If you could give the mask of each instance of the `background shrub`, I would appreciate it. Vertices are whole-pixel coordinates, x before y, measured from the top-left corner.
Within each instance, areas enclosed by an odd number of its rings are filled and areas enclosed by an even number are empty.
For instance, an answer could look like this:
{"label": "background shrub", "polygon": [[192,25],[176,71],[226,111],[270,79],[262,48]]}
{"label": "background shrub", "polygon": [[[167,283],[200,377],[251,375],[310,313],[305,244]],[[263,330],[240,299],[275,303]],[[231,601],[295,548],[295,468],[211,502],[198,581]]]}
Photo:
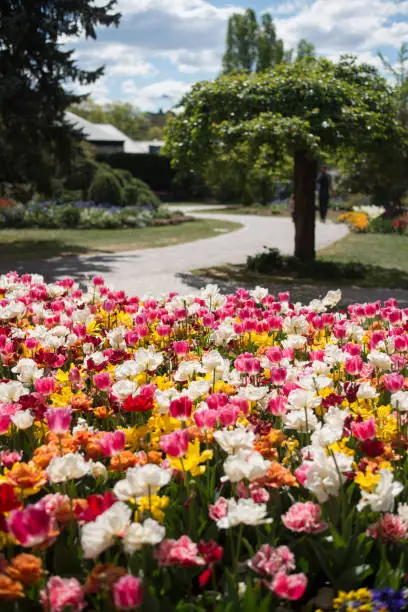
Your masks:
{"label": "background shrub", "polygon": [[57,213],[58,225],[59,227],[68,228],[74,228],[78,227],[80,220],[81,214],[80,209],[72,205],[67,205],[58,207]]}
{"label": "background shrub", "polygon": [[100,167],[96,173],[94,178],[90,186],[88,195],[89,199],[97,203],[104,203],[116,206],[121,206],[123,203],[122,187],[119,180],[115,174]]}
{"label": "background shrub", "polygon": [[384,219],[379,217],[370,221],[368,227],[368,231],[372,233],[377,233],[388,234],[396,232],[393,227],[393,219]]}
{"label": "background shrub", "polygon": [[293,256],[286,256],[281,254],[278,249],[266,249],[257,255],[248,257],[247,262],[247,268],[251,271],[256,272],[261,274],[293,277],[300,278],[312,278],[318,280],[333,280],[338,281],[343,279],[354,280],[360,280],[364,278],[367,272],[368,267],[358,263],[345,263],[317,260],[307,261],[299,259]]}

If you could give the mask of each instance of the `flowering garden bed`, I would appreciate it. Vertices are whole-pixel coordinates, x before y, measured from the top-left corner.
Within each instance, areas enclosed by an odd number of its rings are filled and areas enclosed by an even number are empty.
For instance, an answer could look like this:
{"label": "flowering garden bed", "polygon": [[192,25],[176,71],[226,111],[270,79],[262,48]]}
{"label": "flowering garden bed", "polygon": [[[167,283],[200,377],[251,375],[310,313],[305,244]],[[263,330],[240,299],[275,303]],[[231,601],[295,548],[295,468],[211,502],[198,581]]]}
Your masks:
{"label": "flowering garden bed", "polygon": [[83,292],[70,279],[46,286],[41,276],[0,276],[0,543],[0,610],[146,610],[243,611],[284,609],[399,610],[405,608],[408,528],[407,482],[408,340],[408,311],[399,309],[395,302],[350,305],[347,313],[335,310],[341,294],[334,292],[305,306],[290,303],[288,293],[275,298],[260,288],[223,297],[213,285],[203,289],[199,297],[170,295],[158,300],[133,298],[108,289],[99,277]]}

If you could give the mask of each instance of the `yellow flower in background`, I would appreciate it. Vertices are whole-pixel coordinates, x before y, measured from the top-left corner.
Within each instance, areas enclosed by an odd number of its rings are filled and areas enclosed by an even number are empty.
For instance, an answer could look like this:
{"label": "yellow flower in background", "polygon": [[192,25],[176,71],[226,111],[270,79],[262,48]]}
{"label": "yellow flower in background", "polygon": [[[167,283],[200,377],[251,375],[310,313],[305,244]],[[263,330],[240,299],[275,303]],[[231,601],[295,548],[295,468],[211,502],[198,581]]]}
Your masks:
{"label": "yellow flower in background", "polygon": [[134,380],[140,386],[144,385],[147,381],[147,377],[146,373],[143,372],[135,377]]}
{"label": "yellow flower in background", "polygon": [[135,514],[135,520],[139,521],[143,513],[149,512],[156,521],[163,523],[165,516],[163,510],[168,507],[170,501],[169,497],[165,496],[151,495],[150,497],[146,496],[147,497],[140,498],[136,501],[138,508]]}
{"label": "yellow flower in background", "polygon": [[0,550],[2,550],[7,547],[9,546],[13,546],[18,545],[18,543],[10,534],[6,532],[0,531]]}
{"label": "yellow flower in background", "polygon": [[328,397],[332,394],[333,394],[333,387],[325,387],[319,390],[319,396],[320,396],[324,399]]}
{"label": "yellow flower in background", "polygon": [[141,440],[145,439],[148,435],[150,431],[149,425],[143,425],[145,426],[135,427],[123,430],[125,434],[126,438],[126,444],[132,452],[141,450]]}
{"label": "yellow flower in background", "polygon": [[291,464],[290,463],[293,457],[297,455],[297,451],[299,447],[299,441],[297,440],[293,440],[287,439],[289,440],[285,440],[281,443],[281,447],[286,449],[286,452],[284,457],[282,460],[282,464],[285,465]]}
{"label": "yellow flower in background", "polygon": [[59,369],[55,377],[55,381],[59,384],[62,385],[69,384],[69,373],[68,371],[66,372],[60,369]]}
{"label": "yellow flower in background", "polygon": [[365,472],[359,471],[356,476],[354,480],[360,487],[363,491],[371,492],[380,481],[380,474],[374,474],[370,468],[367,468]]}
{"label": "yellow flower in background", "polygon": [[355,451],[347,446],[347,442],[349,441],[349,438],[343,438],[343,439],[339,441],[328,446],[327,448],[333,452],[337,452],[342,453],[348,456],[354,456],[355,452]]}
{"label": "yellow flower in background", "polygon": [[117,325],[123,326],[129,328],[129,329],[133,328],[133,322],[132,318],[130,314],[123,311],[119,311],[117,315]]}
{"label": "yellow flower in background", "polygon": [[367,612],[372,610],[371,601],[372,603],[372,595],[370,591],[365,588],[358,589],[360,590],[350,592],[340,591],[332,603],[335,610],[343,610],[348,611],[349,609],[353,611]]}
{"label": "yellow flower in background", "polygon": [[[54,393],[50,395],[51,405],[54,407],[64,407],[70,404],[72,399],[75,394],[72,391],[70,387],[65,387],[58,393]],[[80,394],[77,394],[76,397],[80,397]],[[84,399],[88,396],[83,395]]]}
{"label": "yellow flower in background", "polygon": [[173,384],[171,380],[166,376],[157,376],[155,379],[155,383],[159,390],[163,391],[169,389],[173,387]]}
{"label": "yellow flower in background", "polygon": [[264,346],[271,346],[273,343],[273,339],[267,332],[261,334],[251,333],[251,335],[247,334],[244,336],[247,344],[250,341],[254,344],[259,347]]}
{"label": "yellow flower in background", "polygon": [[175,419],[168,415],[164,415],[156,413],[149,419],[148,424],[148,430],[150,433],[150,450],[160,450],[160,440],[161,436],[165,434],[170,433],[180,428],[181,424],[179,420]]}
{"label": "yellow flower in background", "polygon": [[87,325],[86,330],[87,334],[92,335],[96,335],[100,330],[100,323],[95,320],[92,321],[92,322]]}
{"label": "yellow flower in background", "polygon": [[202,464],[212,459],[213,455],[213,451],[209,450],[206,450],[200,453],[200,443],[197,438],[193,443],[189,443],[187,453],[183,458],[174,458],[168,457],[168,458],[173,469],[180,471],[190,472],[194,477],[204,474],[206,469]]}
{"label": "yellow flower in background", "polygon": [[240,415],[237,420],[237,424],[245,428],[247,427],[249,423],[248,419],[244,415]]}

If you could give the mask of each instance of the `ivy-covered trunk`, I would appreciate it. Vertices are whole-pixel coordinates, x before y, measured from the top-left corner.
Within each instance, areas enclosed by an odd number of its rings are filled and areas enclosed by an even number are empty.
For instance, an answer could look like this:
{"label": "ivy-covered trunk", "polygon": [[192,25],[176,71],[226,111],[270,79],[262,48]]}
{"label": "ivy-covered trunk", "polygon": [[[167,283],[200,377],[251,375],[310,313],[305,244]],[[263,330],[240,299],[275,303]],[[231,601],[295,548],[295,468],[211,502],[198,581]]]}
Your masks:
{"label": "ivy-covered trunk", "polygon": [[307,150],[299,150],[295,152],[295,169],[294,173],[295,193],[295,256],[305,260],[315,259],[315,190],[317,171],[317,162],[310,154]]}

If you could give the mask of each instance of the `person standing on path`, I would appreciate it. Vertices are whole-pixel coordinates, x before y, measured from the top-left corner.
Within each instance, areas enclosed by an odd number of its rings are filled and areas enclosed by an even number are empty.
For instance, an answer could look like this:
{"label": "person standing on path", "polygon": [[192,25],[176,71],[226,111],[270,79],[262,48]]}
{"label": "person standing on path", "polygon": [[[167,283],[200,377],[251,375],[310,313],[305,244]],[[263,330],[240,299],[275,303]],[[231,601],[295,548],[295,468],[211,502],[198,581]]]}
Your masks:
{"label": "person standing on path", "polygon": [[323,167],[317,181],[319,193],[319,210],[322,223],[326,221],[327,214],[329,205],[331,185],[331,175],[327,172],[327,168]]}

